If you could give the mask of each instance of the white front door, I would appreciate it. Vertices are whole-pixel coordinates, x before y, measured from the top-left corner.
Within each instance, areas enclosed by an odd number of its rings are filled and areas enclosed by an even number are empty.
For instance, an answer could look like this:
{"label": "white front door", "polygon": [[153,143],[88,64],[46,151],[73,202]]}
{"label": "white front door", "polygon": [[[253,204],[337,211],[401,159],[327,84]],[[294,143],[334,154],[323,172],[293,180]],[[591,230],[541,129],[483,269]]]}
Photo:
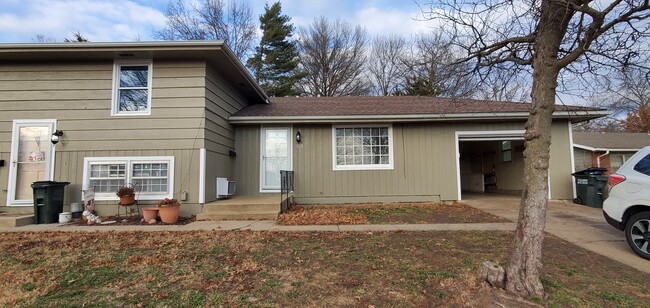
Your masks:
{"label": "white front door", "polygon": [[36,181],[41,181],[52,180],[54,148],[50,140],[55,127],[55,120],[15,120],[13,124],[10,173],[7,205],[29,205],[33,204],[32,198],[33,192],[30,184]]}
{"label": "white front door", "polygon": [[291,170],[291,141],[290,137],[291,129],[287,127],[267,127],[262,129],[261,158],[261,191],[276,191],[280,190],[280,170]]}

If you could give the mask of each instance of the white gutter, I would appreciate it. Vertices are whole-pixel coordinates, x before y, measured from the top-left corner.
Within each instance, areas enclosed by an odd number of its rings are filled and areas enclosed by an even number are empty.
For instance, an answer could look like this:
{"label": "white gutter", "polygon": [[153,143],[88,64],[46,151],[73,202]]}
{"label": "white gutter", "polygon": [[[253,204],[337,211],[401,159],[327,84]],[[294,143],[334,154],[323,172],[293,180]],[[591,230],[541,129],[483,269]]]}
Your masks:
{"label": "white gutter", "polygon": [[597,157],[597,167],[601,167],[600,160],[600,158],[606,156],[607,154],[608,156],[610,152],[609,150],[607,151],[603,154]]}
{"label": "white gutter", "polygon": [[[416,114],[394,115],[347,115],[325,116],[231,116],[228,121],[234,124],[282,123],[295,122],[323,123],[342,122],[412,122],[436,120],[441,121],[478,120],[493,120],[497,118],[500,120],[513,120],[528,119],[529,112],[512,112],[510,113],[468,113],[446,114]],[[607,111],[564,111],[553,113],[554,118],[570,118],[582,116],[605,116],[610,113]]]}
{"label": "white gutter", "polygon": [[614,152],[618,151],[635,152],[641,149],[642,148],[600,148],[577,144],[573,143],[573,147],[579,148],[590,151],[594,152],[599,151],[599,152],[610,151],[614,151]]}

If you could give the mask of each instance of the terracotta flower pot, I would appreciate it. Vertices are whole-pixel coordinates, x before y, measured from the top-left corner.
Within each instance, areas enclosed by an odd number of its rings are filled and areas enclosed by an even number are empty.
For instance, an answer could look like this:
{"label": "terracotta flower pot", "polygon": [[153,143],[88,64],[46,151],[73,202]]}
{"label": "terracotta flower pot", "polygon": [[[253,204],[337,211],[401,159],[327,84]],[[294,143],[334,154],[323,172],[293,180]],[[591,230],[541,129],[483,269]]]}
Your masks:
{"label": "terracotta flower pot", "polygon": [[171,206],[159,207],[159,215],[161,219],[162,222],[169,224],[173,224],[177,222],[179,217],[179,213],[180,205],[175,205],[177,206]]}
{"label": "terracotta flower pot", "polygon": [[135,203],[135,195],[126,195],[124,196],[119,196],[120,200],[120,205],[127,206],[127,205],[131,205]]}
{"label": "terracotta flower pot", "polygon": [[158,216],[159,212],[159,208],[155,207],[151,208],[144,208],[142,209],[143,217],[145,222],[148,222],[153,219],[154,220],[156,220]]}

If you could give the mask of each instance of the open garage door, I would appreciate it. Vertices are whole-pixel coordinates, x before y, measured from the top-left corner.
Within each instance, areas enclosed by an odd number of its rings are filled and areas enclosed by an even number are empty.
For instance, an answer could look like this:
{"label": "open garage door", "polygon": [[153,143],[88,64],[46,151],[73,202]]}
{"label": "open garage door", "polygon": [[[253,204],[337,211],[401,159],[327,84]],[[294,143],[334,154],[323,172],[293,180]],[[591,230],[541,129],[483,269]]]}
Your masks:
{"label": "open garage door", "polygon": [[463,193],[478,194],[488,193],[511,194],[520,194],[523,189],[523,153],[524,145],[523,130],[511,131],[469,131],[456,133],[457,161],[458,172],[457,176],[458,192],[458,199],[462,200]]}

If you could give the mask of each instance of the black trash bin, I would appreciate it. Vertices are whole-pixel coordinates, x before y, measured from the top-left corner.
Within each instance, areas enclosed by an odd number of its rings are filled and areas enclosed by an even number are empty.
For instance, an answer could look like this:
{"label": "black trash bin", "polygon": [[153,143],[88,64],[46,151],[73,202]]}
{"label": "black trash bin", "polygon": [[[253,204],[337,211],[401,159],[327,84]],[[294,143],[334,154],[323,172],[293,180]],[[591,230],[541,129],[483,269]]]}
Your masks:
{"label": "black trash bin", "polygon": [[572,201],[575,203],[597,208],[602,208],[603,200],[603,192],[606,186],[609,177],[603,174],[608,170],[605,168],[591,167],[586,169],[578,171],[572,174],[575,178],[576,190],[577,197]]}
{"label": "black trash bin", "polygon": [[64,191],[64,187],[71,183],[67,182],[45,181],[39,181],[32,183],[34,208],[34,224],[50,223],[54,223],[58,222],[58,215],[63,211]]}

